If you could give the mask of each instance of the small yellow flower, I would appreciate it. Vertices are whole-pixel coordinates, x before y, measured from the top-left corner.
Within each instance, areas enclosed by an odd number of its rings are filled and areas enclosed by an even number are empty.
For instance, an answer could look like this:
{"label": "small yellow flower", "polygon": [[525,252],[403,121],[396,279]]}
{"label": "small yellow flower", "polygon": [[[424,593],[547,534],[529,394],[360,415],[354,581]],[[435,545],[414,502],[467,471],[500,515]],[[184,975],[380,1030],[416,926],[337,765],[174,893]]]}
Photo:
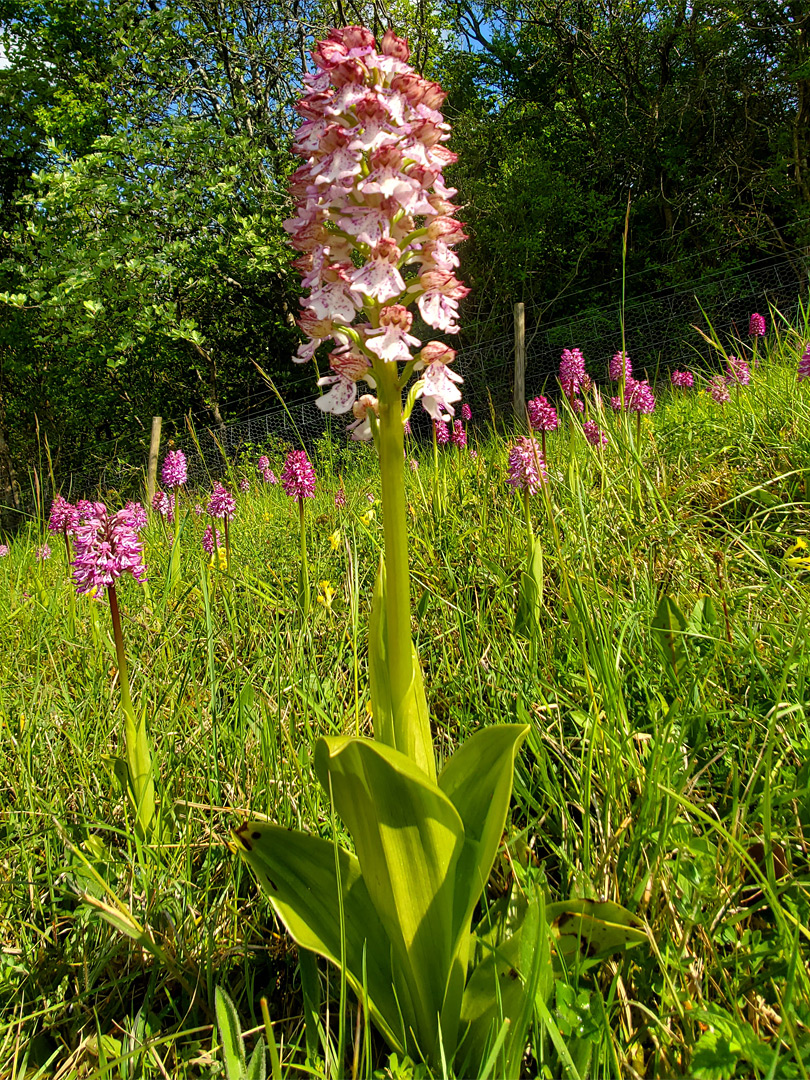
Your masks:
{"label": "small yellow flower", "polygon": [[374,509],[370,509],[362,515],[360,519],[363,524],[368,525],[373,521],[376,515]]}
{"label": "small yellow flower", "polygon": [[227,554],[224,548],[217,548],[211,555],[209,565],[212,568],[217,568],[221,571],[225,571],[228,569]]}
{"label": "small yellow flower", "polygon": [[366,703],[365,710],[368,717],[372,717],[372,704],[370,698]]}
{"label": "small yellow flower", "polygon": [[810,554],[808,554],[808,545],[807,541],[799,537],[794,545],[789,548],[785,553],[784,557],[787,564],[796,569],[801,569],[810,567]]}
{"label": "small yellow flower", "polygon": [[321,580],[318,585],[322,591],[317,595],[317,602],[323,605],[326,611],[331,612],[333,599],[336,595],[335,591],[328,580]]}
{"label": "small yellow flower", "polygon": [[340,545],[341,541],[341,533],[339,529],[336,529],[328,538],[333,552],[337,551]]}

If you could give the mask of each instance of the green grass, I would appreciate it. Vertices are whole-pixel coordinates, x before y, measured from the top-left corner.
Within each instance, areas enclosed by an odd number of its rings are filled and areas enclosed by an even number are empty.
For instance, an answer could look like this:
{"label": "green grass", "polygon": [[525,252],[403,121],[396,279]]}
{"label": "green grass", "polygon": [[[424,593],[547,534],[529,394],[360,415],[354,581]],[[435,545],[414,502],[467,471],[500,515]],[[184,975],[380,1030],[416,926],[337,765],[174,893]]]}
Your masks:
{"label": "green grass", "polygon": [[[553,901],[581,896],[619,902],[645,920],[649,944],[596,963],[584,960],[559,974],[547,1011],[536,1012],[524,1065],[525,1076],[806,1077],[810,1068],[809,939],[810,746],[807,619],[810,573],[783,558],[798,537],[809,535],[810,389],[795,382],[798,336],[784,330],[749,385],[720,408],[705,393],[662,394],[636,448],[634,427],[607,416],[611,444],[600,456],[564,421],[548,441],[556,536],[539,495],[533,501],[535,529],[545,547],[542,637],[535,650],[512,633],[517,583],[526,551],[522,505],[505,482],[508,441],[479,431],[476,456],[443,452],[435,475],[430,448],[416,448],[421,467],[407,471],[415,633],[440,756],[482,725],[525,720],[532,727],[518,764],[510,825],[488,891],[489,900],[539,882]],[[235,1001],[250,1047],[263,1022],[258,1000],[266,996],[284,1076],[307,1075],[306,1015],[315,998],[306,964],[304,995],[296,952],[243,865],[227,849],[229,830],[247,812],[331,837],[331,811],[310,767],[313,745],[321,733],[371,732],[364,642],[382,535],[374,451],[323,442],[316,458],[319,492],[308,508],[310,579],[335,588],[331,610],[316,602],[305,627],[297,613],[298,515],[279,487],[239,495],[230,573],[209,569],[198,552],[205,519],[185,516],[181,583],[170,593],[165,586],[170,541],[157,520],[146,531],[149,593],[128,581],[120,591],[134,703],[148,713],[164,827],[163,841],[139,853],[121,784],[122,726],[108,608],[80,596],[72,609],[63,547],[40,569],[32,556],[43,535],[34,522],[0,563],[0,1065],[0,1077],[204,1077],[223,1069],[213,1015],[216,985]],[[347,1062],[337,1065],[340,976],[320,966],[320,1028],[309,1023],[310,1071],[351,1075],[357,1007],[348,1001]],[[674,637],[680,658],[676,678],[653,620],[665,595],[692,621]],[[359,1055],[358,1075],[413,1075],[373,1034]],[[348,508],[334,507],[339,472],[346,483]],[[101,903],[117,908],[118,929],[101,917]]]}

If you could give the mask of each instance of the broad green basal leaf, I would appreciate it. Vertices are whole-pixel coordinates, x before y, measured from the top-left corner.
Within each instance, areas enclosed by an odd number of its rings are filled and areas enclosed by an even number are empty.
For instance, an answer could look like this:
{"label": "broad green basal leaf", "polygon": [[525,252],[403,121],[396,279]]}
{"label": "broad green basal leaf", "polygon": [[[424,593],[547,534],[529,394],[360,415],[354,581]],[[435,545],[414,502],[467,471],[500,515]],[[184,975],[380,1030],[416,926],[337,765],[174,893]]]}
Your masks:
{"label": "broad green basal leaf", "polygon": [[399,1003],[406,1021],[411,1017],[419,1047],[429,1058],[433,1053],[446,985],[455,955],[454,889],[457,863],[464,844],[463,822],[450,800],[411,759],[393,749],[368,740],[342,737],[321,739],[316,743],[315,764],[317,773],[354,840],[361,871],[371,901],[392,944],[394,966],[403,976],[410,990],[408,1001],[400,995]]}
{"label": "broad green basal leaf", "polygon": [[494,725],[482,729],[466,740],[447,762],[439,777],[439,787],[454,805],[463,822],[465,839],[463,851],[456,870],[455,925],[458,932],[468,927],[475,906],[489,878],[506,821],[512,790],[515,760],[519,748],[529,729],[527,725]]}
{"label": "broad green basal leaf", "polygon": [[[268,823],[248,821],[232,834],[234,845],[253,871],[276,912],[297,944],[323,956],[339,966],[341,954],[340,912],[334,845],[323,839]],[[345,918],[345,953],[348,976],[359,997],[362,993],[364,949],[368,1006],[376,1022],[394,1048],[404,1049],[391,964],[391,946],[370,898],[356,857],[338,847],[338,860]]]}
{"label": "broad green basal leaf", "polygon": [[478,937],[477,942],[484,955],[473,971],[465,988],[462,1007],[462,1027],[461,1058],[468,1054],[474,1059],[483,1055],[487,1045],[505,1018],[510,1020],[510,1031],[505,1051],[513,1066],[506,1075],[517,1075],[525,1044],[525,1035],[534,1012],[536,998],[548,999],[553,982],[553,972],[550,960],[549,933],[542,896],[538,890],[529,902],[525,901],[520,906],[520,914],[512,933],[503,937],[494,930],[494,923],[498,921],[496,913],[492,912],[488,924],[493,931],[488,936],[492,941]]}
{"label": "broad green basal leaf", "polygon": [[559,951],[568,958],[579,952],[582,956],[590,958],[605,956],[618,951],[646,943],[648,938],[643,922],[626,909],[615,903],[579,899],[546,905],[546,916]]}

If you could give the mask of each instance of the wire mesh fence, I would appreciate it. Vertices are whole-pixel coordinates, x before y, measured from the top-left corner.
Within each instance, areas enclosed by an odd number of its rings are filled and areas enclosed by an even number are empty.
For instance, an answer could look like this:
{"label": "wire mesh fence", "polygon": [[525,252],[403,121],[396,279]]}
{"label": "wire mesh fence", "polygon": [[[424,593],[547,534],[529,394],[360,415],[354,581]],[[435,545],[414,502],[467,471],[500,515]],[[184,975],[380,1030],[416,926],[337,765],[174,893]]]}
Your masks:
{"label": "wire mesh fence", "polygon": [[[803,250],[780,256],[761,260],[736,275],[702,279],[694,288],[635,297],[627,301],[624,312],[624,345],[636,372],[645,372],[652,377],[675,366],[712,366],[717,357],[693,327],[709,332],[710,326],[723,340],[747,339],[749,315],[755,311],[768,315],[769,307],[777,308],[787,319],[796,319],[800,292],[809,262]],[[526,311],[526,394],[529,398],[554,382],[562,349],[577,347],[584,353],[589,374],[598,382],[605,381],[608,359],[622,348],[621,305],[616,303],[587,310],[576,316],[540,321],[532,311]],[[467,383],[466,394],[473,404],[486,407],[491,400],[497,415],[512,401],[513,341],[507,336],[463,352],[457,364]]]}
{"label": "wire mesh fence", "polygon": [[[704,278],[693,289],[664,291],[627,300],[624,311],[624,342],[636,372],[645,372],[651,377],[678,364],[691,367],[718,363],[694,326],[710,331],[709,322],[722,339],[747,339],[749,313],[777,308],[788,320],[797,317],[800,290],[807,279],[808,260],[804,250],[758,261],[738,274]],[[193,433],[181,422],[172,443],[188,455],[190,483],[206,486],[249,448],[259,454],[265,446],[311,448],[327,431],[344,440],[345,419],[326,415],[316,406],[314,380],[304,378],[295,385],[293,395],[256,415],[245,416],[219,428],[198,427]],[[576,347],[583,351],[591,377],[604,382],[609,357],[622,348],[620,303],[592,307],[573,318],[542,319],[530,308],[526,313],[526,397],[553,388],[562,349]],[[501,335],[459,351],[455,366],[465,380],[464,393],[478,423],[510,418],[515,347],[512,335]],[[100,491],[117,491],[129,495],[143,490],[148,437],[138,436],[136,455],[129,443],[114,444],[96,469],[59,476],[60,491],[72,498],[89,497]],[[412,419],[416,438],[429,435],[429,423],[419,408]],[[139,456],[144,465],[133,464]]]}

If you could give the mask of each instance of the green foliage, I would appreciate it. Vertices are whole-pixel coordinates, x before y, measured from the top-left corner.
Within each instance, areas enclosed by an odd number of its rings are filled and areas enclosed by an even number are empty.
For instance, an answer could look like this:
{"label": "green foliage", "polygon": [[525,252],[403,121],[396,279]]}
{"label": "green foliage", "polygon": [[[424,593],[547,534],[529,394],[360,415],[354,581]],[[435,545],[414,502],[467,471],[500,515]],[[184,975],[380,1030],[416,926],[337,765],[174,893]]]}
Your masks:
{"label": "green foliage", "polygon": [[[128,581],[119,590],[134,700],[148,715],[161,832],[139,850],[133,842],[135,815],[114,760],[125,755],[113,645],[100,604],[78,596],[72,611],[63,546],[43,565],[32,554],[45,535],[32,522],[0,564],[0,941],[0,1060],[20,1070],[207,1079],[222,1063],[214,987],[223,987],[243,1020],[247,1061],[264,1024],[258,1001],[266,994],[280,1063],[273,1076],[342,1075],[406,1077],[513,1076],[690,1075],[705,1068],[729,1076],[800,1076],[808,1069],[807,892],[806,836],[810,827],[810,743],[807,730],[810,574],[794,546],[808,531],[804,477],[810,469],[810,388],[795,377],[807,335],[803,324],[766,343],[751,384],[718,408],[704,392],[658,394],[657,412],[643,420],[637,459],[622,447],[619,418],[605,417],[610,444],[597,456],[576,429],[548,436],[550,491],[559,538],[534,497],[533,524],[544,551],[544,589],[537,651],[513,633],[516,581],[527,560],[524,506],[506,482],[506,442],[480,429],[470,432],[478,455],[442,455],[435,475],[431,448],[413,447],[421,468],[406,475],[414,598],[420,600],[415,640],[421,659],[441,783],[466,829],[461,859],[475,866],[472,823],[481,810],[461,803],[486,791],[452,778],[458,755],[484,746],[475,734],[526,725],[508,817],[480,839],[497,853],[472,917],[457,1053],[444,1067],[389,1047],[376,1031],[383,1008],[395,1010],[390,951],[371,947],[385,932],[371,900],[353,837],[316,775],[317,740],[369,734],[367,637],[383,524],[362,519],[380,484],[373,452],[355,447],[339,461],[348,506],[333,505],[341,478],[323,466],[309,516],[312,580],[330,580],[336,592],[331,610],[314,603],[306,628],[297,614],[297,508],[270,484],[238,495],[228,572],[197,556],[205,522],[190,511],[201,491],[182,496],[183,554],[177,587],[163,595],[173,540],[155,519],[144,533],[150,595]],[[266,838],[276,895],[256,889],[253,874],[226,847],[231,828],[247,821]],[[676,691],[651,629],[662,597],[671,597],[687,624],[670,611],[662,633],[684,642],[689,674]],[[312,906],[293,934],[326,956],[302,990],[287,898]],[[448,492],[438,515],[431,496],[443,476]],[[341,921],[336,849],[345,906]]]}
{"label": "green foliage", "polygon": [[[810,192],[806,182],[809,142],[794,102],[808,100],[807,18],[772,4],[754,17],[737,4],[692,5],[643,2],[609,8],[546,0],[465,1],[448,7],[449,45],[436,59],[437,76],[449,92],[448,105],[461,158],[450,174],[464,201],[472,239],[464,250],[465,277],[475,286],[467,308],[467,335],[482,338],[507,328],[513,301],[526,301],[541,318],[562,292],[583,290],[554,315],[568,315],[605,302],[604,286],[622,272],[621,240],[628,195],[633,202],[627,267],[631,294],[676,286],[688,289],[704,271],[727,271],[763,254],[805,243]],[[759,207],[769,206],[767,227],[763,230]]]}
{"label": "green foliage", "polygon": [[266,1056],[264,1040],[260,1037],[248,1063],[246,1056],[240,1023],[234,1003],[224,990],[217,986],[215,990],[215,1009],[225,1071],[226,1080],[266,1080]]}
{"label": "green foliage", "polygon": [[482,730],[467,740],[446,765],[436,784],[405,754],[376,742],[346,737],[320,740],[315,749],[315,771],[354,840],[357,857],[315,838],[248,821],[234,833],[234,841],[297,943],[341,965],[393,1050],[420,1054],[436,1064],[441,1053],[452,1058],[456,1047],[469,954],[470,920],[493,864],[507,814],[516,752],[526,733],[526,727],[508,725]]}
{"label": "green foliage", "polygon": [[663,596],[660,601],[652,623],[652,632],[653,640],[666,666],[668,673],[676,689],[686,676],[688,667],[688,659],[684,639],[687,624],[685,617],[671,597]]}
{"label": "green foliage", "polygon": [[517,608],[515,620],[515,633],[530,640],[540,633],[542,619],[543,595],[543,556],[542,545],[539,539],[535,538],[530,543],[531,554],[526,567],[522,572],[519,579]]}

